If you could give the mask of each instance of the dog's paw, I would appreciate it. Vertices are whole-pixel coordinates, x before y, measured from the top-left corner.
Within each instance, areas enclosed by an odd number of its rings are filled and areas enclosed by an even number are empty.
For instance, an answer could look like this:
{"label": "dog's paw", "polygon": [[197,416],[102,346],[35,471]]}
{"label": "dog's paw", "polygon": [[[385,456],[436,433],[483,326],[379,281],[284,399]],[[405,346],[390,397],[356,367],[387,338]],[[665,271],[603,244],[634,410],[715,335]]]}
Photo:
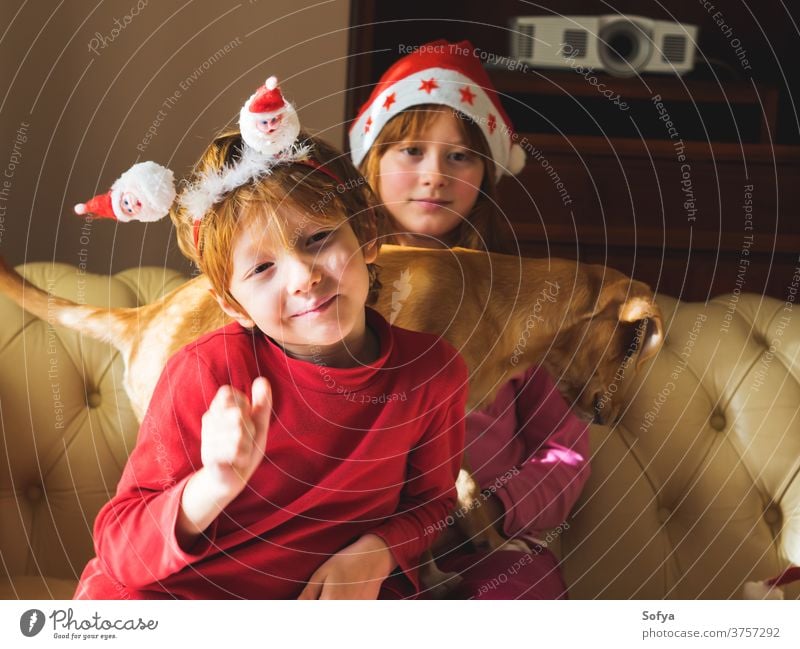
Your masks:
{"label": "dog's paw", "polygon": [[463,582],[463,578],[458,572],[443,572],[439,571],[439,576],[440,580],[436,583],[426,587],[433,599],[445,599]]}
{"label": "dog's paw", "polygon": [[508,541],[505,537],[500,534],[493,526],[487,525],[478,533],[474,534],[469,537],[471,543],[475,551],[481,553],[489,553],[502,548]]}
{"label": "dog's paw", "polygon": [[503,550],[515,551],[527,553],[531,553],[533,551],[530,547],[526,542],[521,539],[513,538],[508,540],[498,549]]}
{"label": "dog's paw", "polygon": [[430,562],[422,566],[420,573],[420,580],[424,590],[428,592],[433,599],[444,599],[464,580],[458,572],[445,572],[439,569],[436,565],[434,561]]}

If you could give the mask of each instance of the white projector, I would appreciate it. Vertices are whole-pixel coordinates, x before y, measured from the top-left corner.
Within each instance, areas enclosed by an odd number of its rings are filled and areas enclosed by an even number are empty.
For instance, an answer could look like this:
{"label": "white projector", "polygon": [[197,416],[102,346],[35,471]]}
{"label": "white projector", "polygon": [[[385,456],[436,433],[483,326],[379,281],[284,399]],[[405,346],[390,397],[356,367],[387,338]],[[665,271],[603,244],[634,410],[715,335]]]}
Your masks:
{"label": "white projector", "polygon": [[534,67],[568,68],[580,65],[620,77],[627,77],[648,72],[673,73],[682,74],[693,69],[698,26],[666,21],[654,20],[639,16],[614,14],[601,16],[519,16],[511,20],[511,57]]}

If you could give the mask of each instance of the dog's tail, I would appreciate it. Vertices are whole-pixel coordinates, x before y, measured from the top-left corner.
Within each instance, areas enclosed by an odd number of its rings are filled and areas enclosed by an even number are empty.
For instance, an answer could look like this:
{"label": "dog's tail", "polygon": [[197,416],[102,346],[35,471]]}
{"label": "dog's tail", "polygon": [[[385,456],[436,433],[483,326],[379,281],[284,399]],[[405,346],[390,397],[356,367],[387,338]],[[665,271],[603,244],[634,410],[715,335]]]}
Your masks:
{"label": "dog's tail", "polygon": [[49,323],[63,326],[95,339],[110,343],[124,353],[132,343],[126,322],[130,320],[136,309],[124,308],[107,308],[83,305],[54,296],[28,282],[0,256],[0,293],[12,300],[27,312]]}

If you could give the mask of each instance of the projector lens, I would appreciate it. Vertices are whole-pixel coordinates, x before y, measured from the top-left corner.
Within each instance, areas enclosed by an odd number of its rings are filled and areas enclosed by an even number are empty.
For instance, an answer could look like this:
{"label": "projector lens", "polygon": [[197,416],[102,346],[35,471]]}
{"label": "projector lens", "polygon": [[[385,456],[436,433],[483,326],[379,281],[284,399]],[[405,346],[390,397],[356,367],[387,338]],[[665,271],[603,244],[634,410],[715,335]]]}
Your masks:
{"label": "projector lens", "polygon": [[623,33],[619,33],[614,35],[608,45],[608,53],[610,57],[618,61],[630,61],[633,57],[638,48],[637,42],[633,40],[630,34]]}
{"label": "projector lens", "polygon": [[598,53],[606,71],[613,76],[624,77],[634,76],[644,67],[650,57],[652,49],[652,35],[646,27],[628,20],[618,20],[608,24],[600,30]]}

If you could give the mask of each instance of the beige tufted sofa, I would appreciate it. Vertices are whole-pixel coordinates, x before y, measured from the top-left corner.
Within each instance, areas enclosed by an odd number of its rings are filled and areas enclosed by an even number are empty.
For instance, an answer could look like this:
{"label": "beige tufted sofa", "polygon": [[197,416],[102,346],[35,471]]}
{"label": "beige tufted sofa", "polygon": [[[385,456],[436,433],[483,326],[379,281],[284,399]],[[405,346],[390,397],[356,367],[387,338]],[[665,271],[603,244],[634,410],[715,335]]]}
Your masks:
{"label": "beige tufted sofa", "polygon": [[[780,301],[753,295],[719,297],[706,305],[659,298],[668,326],[666,345],[631,388],[629,405],[620,425],[613,428],[592,427],[592,476],[567,526],[547,536],[561,557],[573,598],[736,598],[745,580],[768,578],[791,561],[800,562],[800,322]],[[0,296],[0,430],[0,598],[69,598],[84,564],[92,556],[91,527],[97,511],[112,493],[138,431],[121,385],[122,363],[111,348],[34,319]],[[174,270],[135,269],[110,277],[81,274],[72,266],[34,263],[22,269],[27,278],[59,295],[84,303],[134,306],[151,301],[184,281]],[[797,597],[800,591],[789,587],[786,595]]]}

